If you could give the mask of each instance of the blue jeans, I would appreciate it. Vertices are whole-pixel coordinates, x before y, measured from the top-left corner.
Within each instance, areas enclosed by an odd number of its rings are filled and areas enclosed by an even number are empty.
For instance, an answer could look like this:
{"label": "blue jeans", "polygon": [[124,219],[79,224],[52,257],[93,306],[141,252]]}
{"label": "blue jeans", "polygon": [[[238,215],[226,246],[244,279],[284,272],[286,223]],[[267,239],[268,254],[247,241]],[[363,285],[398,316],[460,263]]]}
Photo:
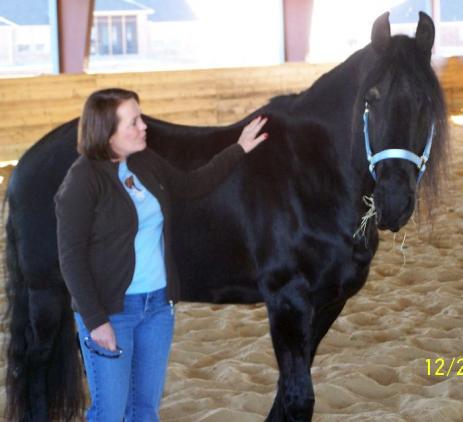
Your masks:
{"label": "blue jeans", "polygon": [[79,314],[75,314],[92,403],[87,412],[87,420],[93,422],[130,422],[159,421],[159,407],[162,396],[174,326],[174,306],[167,301],[165,288],[150,293],[126,295],[124,301],[124,308],[123,312],[108,316],[115,332],[117,344],[122,351],[120,356],[96,344],[91,338]]}

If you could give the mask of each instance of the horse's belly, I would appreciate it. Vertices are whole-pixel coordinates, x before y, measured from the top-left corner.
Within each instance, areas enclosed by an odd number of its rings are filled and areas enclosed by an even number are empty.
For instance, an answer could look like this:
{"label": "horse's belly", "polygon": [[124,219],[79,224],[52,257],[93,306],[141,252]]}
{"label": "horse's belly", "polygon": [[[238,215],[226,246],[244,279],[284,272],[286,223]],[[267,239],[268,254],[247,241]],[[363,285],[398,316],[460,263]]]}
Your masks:
{"label": "horse's belly", "polygon": [[173,220],[175,224],[173,231],[173,249],[181,284],[181,300],[185,301],[219,303],[254,303],[263,301],[257,286],[254,260],[248,247],[242,221],[236,216],[231,208],[224,210],[223,205],[213,200],[215,195],[205,199],[188,203],[178,204],[174,207]]}

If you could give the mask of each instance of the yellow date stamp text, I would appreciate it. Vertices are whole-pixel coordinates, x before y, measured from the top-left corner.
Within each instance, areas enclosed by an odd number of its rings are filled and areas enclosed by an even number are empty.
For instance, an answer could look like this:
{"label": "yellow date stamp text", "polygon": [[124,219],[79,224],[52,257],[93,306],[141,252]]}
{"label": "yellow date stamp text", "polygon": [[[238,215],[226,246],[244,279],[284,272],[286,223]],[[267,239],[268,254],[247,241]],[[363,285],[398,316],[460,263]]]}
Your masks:
{"label": "yellow date stamp text", "polygon": [[448,377],[452,375],[461,376],[463,377],[463,357],[459,357],[445,358],[440,357],[433,359],[425,359],[426,363],[426,375],[429,376]]}

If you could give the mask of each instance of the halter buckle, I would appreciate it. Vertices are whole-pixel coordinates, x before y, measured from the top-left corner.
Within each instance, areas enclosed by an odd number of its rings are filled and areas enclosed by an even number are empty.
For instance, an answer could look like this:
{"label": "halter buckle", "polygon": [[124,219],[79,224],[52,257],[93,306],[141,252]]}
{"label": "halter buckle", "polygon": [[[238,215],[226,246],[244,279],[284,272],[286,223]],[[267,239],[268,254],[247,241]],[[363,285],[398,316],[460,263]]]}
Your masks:
{"label": "halter buckle", "polygon": [[428,162],[429,158],[428,156],[423,155],[419,158],[421,159],[421,163],[419,167],[417,168],[422,168],[424,165],[424,168],[427,162]]}

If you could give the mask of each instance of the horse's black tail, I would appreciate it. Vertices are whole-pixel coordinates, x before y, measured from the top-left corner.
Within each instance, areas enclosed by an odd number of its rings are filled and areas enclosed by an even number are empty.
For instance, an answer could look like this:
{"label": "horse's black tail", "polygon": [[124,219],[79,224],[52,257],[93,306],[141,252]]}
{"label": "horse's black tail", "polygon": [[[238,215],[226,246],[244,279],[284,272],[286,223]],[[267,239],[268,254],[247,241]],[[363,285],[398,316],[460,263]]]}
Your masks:
{"label": "horse's black tail", "polygon": [[9,216],[6,227],[6,249],[5,260],[6,280],[5,291],[6,289],[7,307],[6,317],[8,330],[7,349],[6,392],[7,398],[6,402],[5,415],[7,421],[22,421],[26,420],[27,404],[27,378],[22,374],[27,366],[26,361],[27,350],[26,339],[26,333],[30,331],[28,313],[29,315],[27,287],[23,276],[20,269],[12,220]]}
{"label": "horse's black tail", "polygon": [[[30,307],[38,305],[29,303],[29,289],[20,265],[17,238],[13,220],[9,214],[6,226],[6,252],[5,256],[7,309],[6,316],[6,328],[9,332],[6,347],[7,356],[5,420],[22,422],[27,421],[44,420],[35,414],[34,410],[41,406],[49,420],[71,421],[81,418],[85,403],[82,369],[78,352],[73,316],[70,306],[70,298],[64,286],[49,286],[53,292],[54,302],[60,310],[55,318],[54,325],[57,330],[52,330],[47,347],[48,351],[46,361],[42,360],[41,351],[37,351],[34,343]],[[46,400],[39,405],[34,402],[33,391],[37,382],[44,385]],[[42,366],[41,376],[46,379],[37,380],[37,364]],[[53,313],[50,308],[47,313],[49,317]],[[37,402],[41,399],[36,397]]]}
{"label": "horse's black tail", "polygon": [[78,345],[78,339],[76,333],[73,314],[70,304],[70,297],[64,288],[65,300],[66,304],[61,315],[61,320],[59,325],[59,329],[56,335],[53,350],[51,356],[47,379],[48,403],[49,414],[50,420],[68,421],[81,420],[83,411],[85,407],[85,396],[83,384],[83,374]]}

